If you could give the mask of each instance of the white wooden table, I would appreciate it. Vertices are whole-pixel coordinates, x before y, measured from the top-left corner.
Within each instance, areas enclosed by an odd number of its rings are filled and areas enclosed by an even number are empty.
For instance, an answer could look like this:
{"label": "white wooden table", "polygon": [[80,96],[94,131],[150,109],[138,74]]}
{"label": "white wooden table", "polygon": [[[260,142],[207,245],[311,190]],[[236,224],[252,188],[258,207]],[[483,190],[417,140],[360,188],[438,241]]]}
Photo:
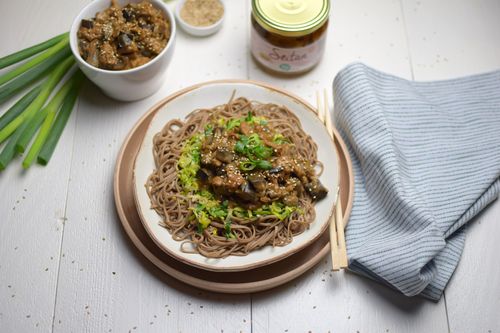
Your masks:
{"label": "white wooden table", "polygon": [[[140,116],[157,101],[179,89],[202,81],[225,78],[247,78],[265,81],[290,90],[313,103],[316,89],[330,88],[335,73],[349,62],[362,61],[381,70],[414,80],[443,79],[500,68],[500,0],[334,0],[326,54],[320,65],[307,75],[291,79],[276,78],[262,72],[249,57],[249,0],[226,0],[228,14],[223,29],[211,38],[192,38],[179,30],[175,53],[164,85],[156,95],[135,103],[120,103],[107,98],[91,84],[86,85],[54,156],[47,167],[36,166],[23,173],[18,160],[0,175],[0,332],[341,332],[500,332],[500,266],[498,262],[500,226],[500,202],[495,202],[470,225],[463,257],[442,299],[437,303],[417,298],[406,298],[384,287],[348,273],[331,275],[329,258],[300,278],[279,288],[258,294],[234,296],[201,292],[185,286],[144,265],[121,228],[114,208],[112,180],[115,159],[125,135]],[[0,5],[1,56],[68,30],[72,19],[88,0],[1,0]]]}

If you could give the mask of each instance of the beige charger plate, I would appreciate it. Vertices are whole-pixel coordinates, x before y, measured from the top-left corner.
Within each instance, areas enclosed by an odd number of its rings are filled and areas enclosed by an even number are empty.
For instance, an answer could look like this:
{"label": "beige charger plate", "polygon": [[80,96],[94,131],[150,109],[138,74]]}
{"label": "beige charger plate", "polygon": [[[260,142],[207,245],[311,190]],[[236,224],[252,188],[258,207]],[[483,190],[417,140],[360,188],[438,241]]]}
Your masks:
{"label": "beige charger plate", "polygon": [[[277,262],[244,272],[216,272],[199,269],[176,260],[160,249],[149,236],[142,223],[136,208],[133,192],[133,173],[134,161],[150,122],[155,114],[164,104],[191,89],[195,89],[200,85],[196,85],[175,93],[155,105],[138,121],[125,140],[117,160],[114,178],[114,186],[115,202],[118,214],[125,231],[139,251],[151,262],[161,270],[171,276],[187,284],[206,290],[227,293],[246,293],[266,290],[285,283],[297,277],[319,262],[330,250],[328,231],[324,232],[316,241],[299,252]],[[353,193],[353,179],[351,162],[344,143],[339,135],[335,132],[335,141],[339,159],[340,177],[340,193],[343,205],[344,224],[347,224],[352,205]],[[289,93],[261,83],[255,83],[279,91],[299,100],[313,109],[308,103]]]}

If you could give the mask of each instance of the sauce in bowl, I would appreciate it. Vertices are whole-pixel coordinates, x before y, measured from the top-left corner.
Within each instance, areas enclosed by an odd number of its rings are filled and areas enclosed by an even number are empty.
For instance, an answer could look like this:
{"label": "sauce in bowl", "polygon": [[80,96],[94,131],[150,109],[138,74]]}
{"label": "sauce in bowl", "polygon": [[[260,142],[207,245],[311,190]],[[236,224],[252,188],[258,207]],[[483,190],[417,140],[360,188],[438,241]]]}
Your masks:
{"label": "sauce in bowl", "polygon": [[124,70],[141,66],[156,57],[165,47],[170,39],[171,31],[170,23],[162,11],[156,8],[148,1],[143,1],[139,3],[132,3],[121,7],[113,0],[110,7],[98,13],[91,19],[83,19],[77,33],[79,53],[86,62],[95,67],[108,70]]}

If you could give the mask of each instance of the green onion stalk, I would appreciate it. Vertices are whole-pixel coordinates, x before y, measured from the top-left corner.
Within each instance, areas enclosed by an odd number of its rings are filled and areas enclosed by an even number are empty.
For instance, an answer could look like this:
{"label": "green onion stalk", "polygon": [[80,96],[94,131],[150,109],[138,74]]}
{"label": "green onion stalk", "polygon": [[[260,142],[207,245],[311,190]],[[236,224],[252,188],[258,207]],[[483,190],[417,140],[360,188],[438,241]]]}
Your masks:
{"label": "green onion stalk", "polygon": [[61,34],[41,43],[37,44],[14,53],[4,57],[0,58],[0,69],[4,68],[21,61],[49,48],[55,45],[63,39],[68,36],[68,32]]}
{"label": "green onion stalk", "polygon": [[0,143],[6,139],[24,122],[31,119],[42,107],[48,98],[51,92],[70,67],[74,64],[74,60],[73,56],[69,56],[55,68],[48,78],[43,84],[40,92],[36,98],[31,103],[28,107],[0,131]]}
{"label": "green onion stalk", "polygon": [[25,95],[6,112],[0,117],[0,130],[2,129],[26,109],[26,108],[36,97],[40,93],[41,89],[40,84],[30,91]]}
{"label": "green onion stalk", "polygon": [[0,87],[0,105],[19,91],[29,86],[46,75],[72,53],[68,44],[66,46],[51,57],[34,66],[24,73],[11,80]]}
{"label": "green onion stalk", "polygon": [[[83,80],[83,74],[79,69],[73,76],[58,92],[47,106],[40,113],[45,113],[45,118],[40,129],[23,162],[22,165],[25,169],[29,168],[41,150],[49,135],[53,126],[56,115],[59,108],[69,93],[72,93],[76,96]],[[16,146],[16,149],[23,151],[29,142],[32,134],[28,132],[26,137],[21,137]],[[38,128],[38,123],[34,125]]]}
{"label": "green onion stalk", "polygon": [[66,97],[49,134],[37,158],[37,162],[42,165],[47,165],[55,149],[73,109],[76,102],[81,84],[79,86],[75,85],[75,87],[70,91]]}
{"label": "green onion stalk", "polygon": [[35,57],[27,62],[0,76],[0,85],[1,85],[7,82],[37,65],[47,59],[51,57],[57,53],[62,50],[67,46],[69,42],[69,38],[67,33],[59,42],[44,52]]}
{"label": "green onion stalk", "polygon": [[77,70],[72,76],[69,80],[68,79],[46,106],[39,111],[35,115],[28,123],[27,127],[24,131],[16,144],[16,149],[19,153],[23,153],[26,149],[30,142],[33,136],[36,132],[44,120],[52,113],[56,113],[61,106],[67,94],[73,89],[78,89],[79,85],[83,78],[81,71]]}

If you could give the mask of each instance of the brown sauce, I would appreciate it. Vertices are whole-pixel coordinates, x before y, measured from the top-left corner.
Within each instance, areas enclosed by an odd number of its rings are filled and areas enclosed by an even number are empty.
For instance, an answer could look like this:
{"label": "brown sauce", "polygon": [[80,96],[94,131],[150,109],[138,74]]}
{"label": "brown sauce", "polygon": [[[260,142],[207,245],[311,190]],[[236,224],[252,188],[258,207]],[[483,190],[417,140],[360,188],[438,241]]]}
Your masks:
{"label": "brown sauce", "polygon": [[[295,146],[287,142],[286,138],[278,136],[264,123],[250,123],[242,119],[239,124],[230,129],[226,126],[215,126],[205,138],[202,143],[201,152],[201,167],[197,174],[201,183],[208,187],[220,198],[228,198],[244,207],[252,209],[277,201],[282,202],[288,206],[297,206],[302,193],[307,193],[314,201],[323,199],[327,194],[327,190],[319,181],[313,165],[298,154]],[[249,153],[249,147],[254,147],[253,152]]]}
{"label": "brown sauce", "polygon": [[96,14],[95,18],[83,20],[77,34],[80,54],[85,61],[95,67],[110,70],[124,70],[134,68],[147,63],[157,56],[165,47],[169,41],[171,32],[170,23],[162,11],[154,7],[149,1],[145,1],[121,7],[113,0],[109,8]]}

